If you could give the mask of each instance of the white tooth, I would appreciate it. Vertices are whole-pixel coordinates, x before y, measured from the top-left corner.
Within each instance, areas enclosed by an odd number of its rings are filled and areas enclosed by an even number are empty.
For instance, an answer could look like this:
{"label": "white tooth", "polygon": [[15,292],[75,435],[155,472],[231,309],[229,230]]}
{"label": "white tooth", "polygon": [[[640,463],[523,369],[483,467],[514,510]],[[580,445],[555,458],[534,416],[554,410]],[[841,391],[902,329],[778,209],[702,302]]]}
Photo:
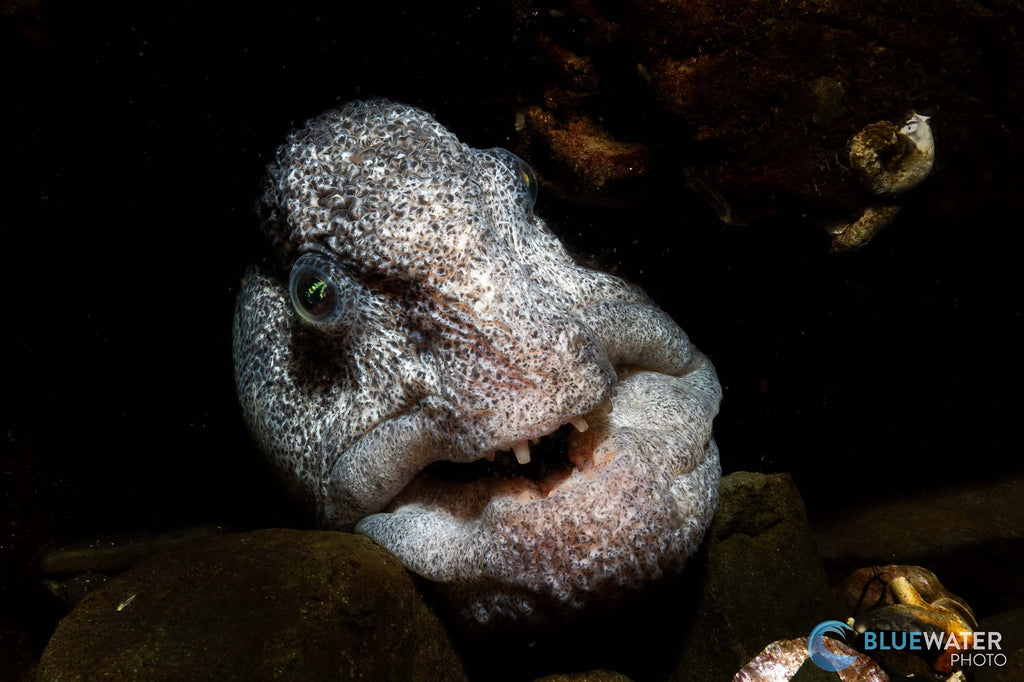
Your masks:
{"label": "white tooth", "polygon": [[522,440],[513,444],[512,449],[519,464],[524,465],[530,463],[530,456],[529,445],[526,440]]}
{"label": "white tooth", "polygon": [[576,417],[570,420],[570,422],[579,432],[585,432],[589,426],[584,417]]}

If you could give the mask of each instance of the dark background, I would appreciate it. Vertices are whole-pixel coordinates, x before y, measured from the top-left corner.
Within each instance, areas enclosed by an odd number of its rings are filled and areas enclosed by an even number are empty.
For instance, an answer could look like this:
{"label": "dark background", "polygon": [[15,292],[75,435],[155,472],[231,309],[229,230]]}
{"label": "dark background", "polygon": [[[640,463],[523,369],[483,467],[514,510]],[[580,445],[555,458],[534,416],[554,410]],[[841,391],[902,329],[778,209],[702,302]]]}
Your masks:
{"label": "dark background", "polygon": [[[251,448],[234,400],[229,328],[239,278],[256,245],[255,203],[263,166],[291,126],[350,98],[379,95],[424,107],[471,146],[515,148],[513,121],[523,61],[508,8],[498,4],[319,3],[270,11],[182,2],[147,3],[145,9],[75,3],[4,2],[2,19],[3,131],[3,486],[8,586],[25,577],[33,552],[50,541],[115,530],[156,529],[211,522],[237,529],[301,523]],[[1021,220],[1005,206],[948,196],[969,219],[946,223],[923,208],[932,198],[924,190],[908,198],[896,224],[860,253],[829,255],[827,234],[799,218],[743,227],[725,226],[673,176],[653,180],[651,200],[638,208],[594,208],[569,204],[542,193],[537,207],[574,251],[643,285],[714,360],[726,393],[716,428],[725,470],[792,471],[814,520],[877,496],[983,481],[1019,470],[1020,309],[1017,238]],[[991,164],[979,170],[1020,188],[1018,162],[991,149]],[[935,118],[935,131],[941,161],[941,117]]]}

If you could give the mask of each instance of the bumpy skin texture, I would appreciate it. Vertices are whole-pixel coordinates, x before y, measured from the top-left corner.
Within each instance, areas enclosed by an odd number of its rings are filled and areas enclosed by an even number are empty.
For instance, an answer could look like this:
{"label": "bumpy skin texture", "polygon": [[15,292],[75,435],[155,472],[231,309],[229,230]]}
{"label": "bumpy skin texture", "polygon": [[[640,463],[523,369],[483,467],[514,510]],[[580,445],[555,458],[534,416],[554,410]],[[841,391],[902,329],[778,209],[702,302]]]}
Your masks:
{"label": "bumpy skin texture", "polygon": [[[696,549],[716,508],[720,466],[711,428],[721,394],[712,366],[675,323],[634,286],[577,265],[532,210],[536,181],[526,164],[504,149],[476,150],[461,143],[422,110],[374,99],[327,112],[291,134],[269,169],[264,195],[265,231],[281,257],[280,267],[251,267],[240,292],[234,330],[236,381],[244,415],[261,448],[313,503],[325,526],[362,532],[392,552],[413,572],[457,589],[464,614],[481,622],[564,614],[679,570]],[[466,464],[547,434],[580,416],[589,427],[569,438],[568,464],[534,480],[523,476],[452,479],[427,466],[440,460]],[[311,281],[325,282],[333,293],[332,305],[304,317],[289,295]]]}

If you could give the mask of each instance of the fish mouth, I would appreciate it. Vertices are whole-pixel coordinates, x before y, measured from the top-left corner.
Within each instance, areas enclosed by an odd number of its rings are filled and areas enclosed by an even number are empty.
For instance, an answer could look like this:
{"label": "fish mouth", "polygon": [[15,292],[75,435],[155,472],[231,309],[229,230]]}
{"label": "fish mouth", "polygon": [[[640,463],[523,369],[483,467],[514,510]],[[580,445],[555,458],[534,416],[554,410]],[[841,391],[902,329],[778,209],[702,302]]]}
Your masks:
{"label": "fish mouth", "polygon": [[480,498],[512,494],[522,502],[547,498],[576,471],[590,470],[594,465],[590,452],[581,442],[581,436],[590,429],[588,419],[598,420],[611,410],[610,398],[606,398],[588,414],[571,417],[559,427],[539,436],[521,439],[486,452],[473,461],[459,462],[444,460],[433,462],[423,469],[395,499],[381,511],[393,512],[414,495],[413,491],[435,486],[455,487],[460,486],[487,488],[491,494]]}
{"label": "fish mouth", "polygon": [[644,302],[610,301],[580,309],[578,317],[600,348],[608,379],[571,413],[496,436],[496,441],[452,451],[451,433],[438,427],[451,417],[450,405],[429,396],[407,411],[375,426],[329,465],[321,509],[330,525],[349,528],[372,538],[411,571],[438,584],[440,592],[451,596],[451,605],[464,620],[484,624],[560,621],[593,605],[616,600],[657,580],[678,573],[697,549],[716,510],[721,469],[712,431],[722,392],[712,365],[667,314]]}
{"label": "fish mouth", "polygon": [[522,441],[488,459],[467,463],[438,462],[424,468],[382,511],[362,518],[354,528],[388,550],[413,572],[447,587],[461,616],[479,623],[558,620],[609,597],[635,590],[650,582],[678,572],[697,548],[716,509],[720,464],[710,425],[717,410],[721,392],[709,361],[698,355],[690,370],[679,377],[627,366],[619,368],[610,396],[590,412],[570,420],[531,447],[528,462],[522,463]]}

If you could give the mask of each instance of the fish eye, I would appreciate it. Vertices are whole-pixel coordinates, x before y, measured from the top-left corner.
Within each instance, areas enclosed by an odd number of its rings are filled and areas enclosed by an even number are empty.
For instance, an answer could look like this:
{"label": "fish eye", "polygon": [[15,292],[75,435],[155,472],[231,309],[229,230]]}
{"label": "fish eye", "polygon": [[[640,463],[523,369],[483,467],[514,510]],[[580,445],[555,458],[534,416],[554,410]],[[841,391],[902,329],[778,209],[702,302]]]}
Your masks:
{"label": "fish eye", "polygon": [[526,205],[527,212],[532,211],[538,197],[539,184],[536,174],[528,163],[513,153],[503,148],[493,148],[483,152],[493,159],[499,160],[500,166],[509,171],[512,175],[517,189]]}
{"label": "fish eye", "polygon": [[539,184],[535,173],[531,166],[520,158],[516,157],[517,163],[517,171],[520,177],[520,180],[527,191],[529,208],[532,209],[536,202],[539,190]]}
{"label": "fish eye", "polygon": [[289,283],[291,301],[296,312],[304,321],[313,323],[322,322],[336,312],[338,297],[337,288],[329,276],[316,266],[299,261],[292,270]]}

